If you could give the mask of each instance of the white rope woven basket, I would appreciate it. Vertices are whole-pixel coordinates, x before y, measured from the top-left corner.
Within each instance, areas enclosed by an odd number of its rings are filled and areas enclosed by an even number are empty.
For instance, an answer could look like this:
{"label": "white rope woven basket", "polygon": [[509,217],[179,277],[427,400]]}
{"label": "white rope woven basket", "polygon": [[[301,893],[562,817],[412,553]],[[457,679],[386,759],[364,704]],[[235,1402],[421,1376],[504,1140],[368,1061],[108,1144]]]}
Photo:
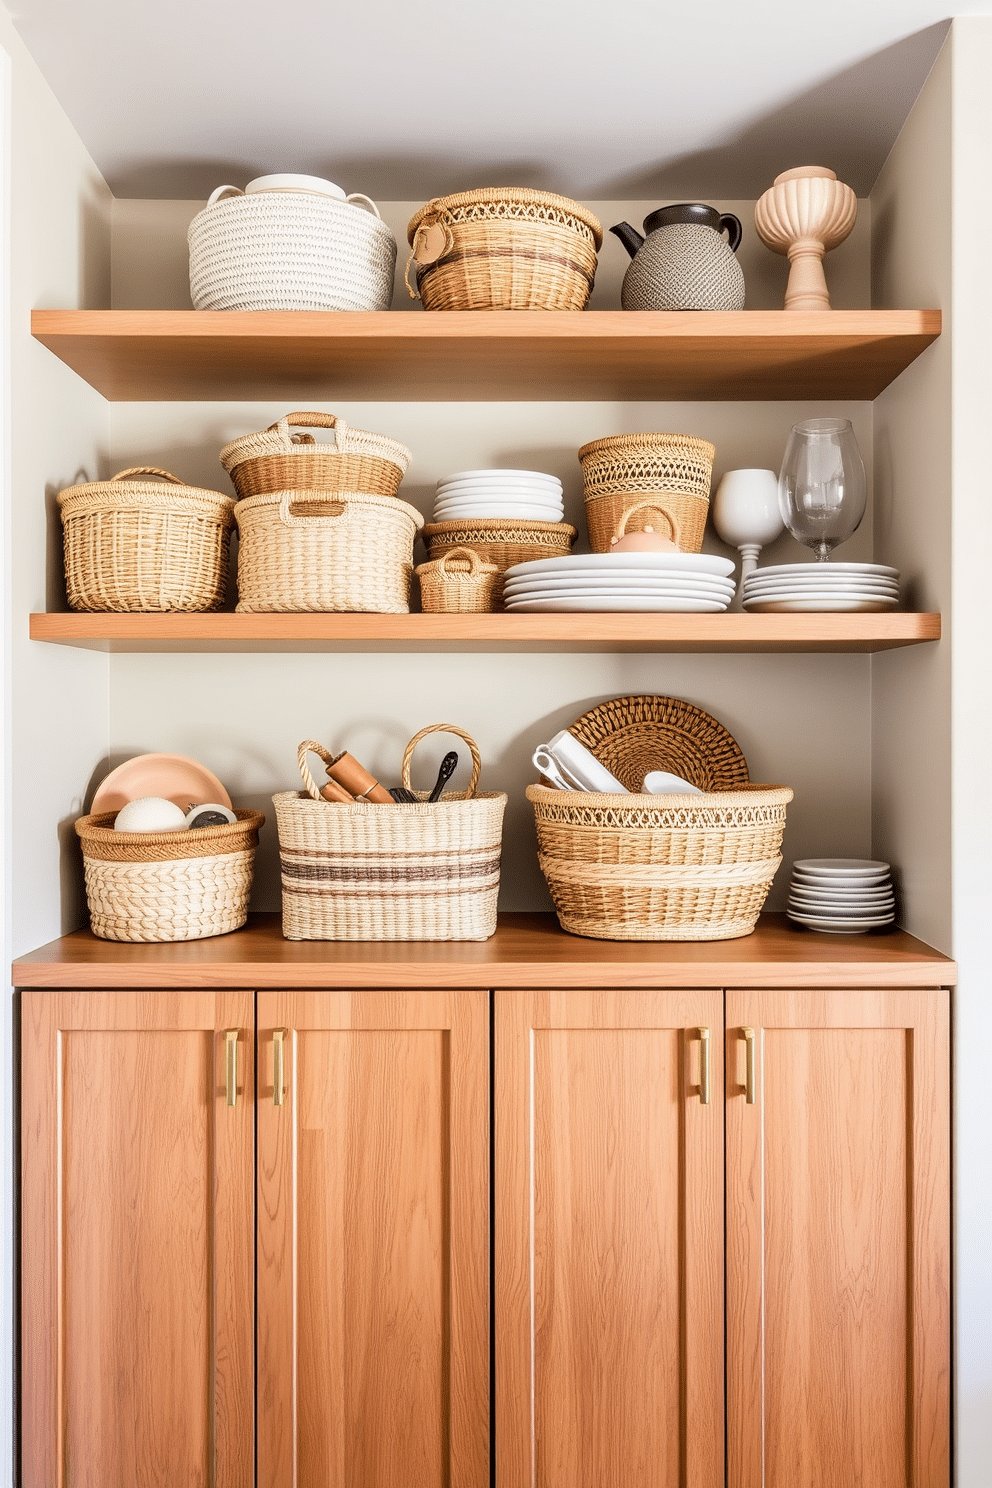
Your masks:
{"label": "white rope woven basket", "polygon": [[309,193],[286,191],[228,195],[237,188],[220,187],[187,230],[190,253],[190,294],[196,310],[246,310],[361,311],[388,310],[392,298],[397,244],[372,201],[358,193],[344,201]]}

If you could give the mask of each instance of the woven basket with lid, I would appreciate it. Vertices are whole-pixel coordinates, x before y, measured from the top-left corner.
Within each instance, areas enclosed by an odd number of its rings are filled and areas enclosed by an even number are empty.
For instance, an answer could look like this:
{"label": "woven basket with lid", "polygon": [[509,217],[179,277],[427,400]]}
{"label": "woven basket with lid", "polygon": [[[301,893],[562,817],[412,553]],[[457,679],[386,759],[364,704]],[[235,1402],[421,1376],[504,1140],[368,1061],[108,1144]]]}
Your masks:
{"label": "woven basket with lid", "polygon": [[[220,453],[221,462],[230,474],[240,499],[287,489],[361,492],[372,495],[395,496],[412,457],[409,449],[397,441],[376,433],[352,428],[336,415],[310,411],[289,413],[263,431],[242,436],[225,446]],[[312,435],[291,430],[321,428],[333,431],[333,443],[318,443]]]}
{"label": "woven basket with lid", "polygon": [[[412,252],[406,275],[410,296],[420,297],[426,310],[521,309],[582,310],[592,290],[603,229],[597,218],[580,204],[560,196],[526,188],[499,187],[476,190],[434,199],[416,213],[407,227]],[[410,285],[410,269],[417,262],[417,291]]]}
{"label": "woven basket with lid", "polygon": [[234,498],[216,492],[183,484],[175,475],[155,467],[132,467],[105,481],[86,483],[64,489],[58,496],[63,527],[67,600],[72,610],[128,612],[207,611],[219,608],[224,602],[227,584],[229,540],[234,523]]}
{"label": "woven basket with lid", "polygon": [[[700,552],[707,516],[715,448],[711,442],[687,435],[660,433],[612,435],[583,445],[577,453],[582,467],[586,517],[592,551],[607,552],[621,520],[627,512],[654,493],[660,497],[659,510],[669,513],[680,529],[680,547],[683,552]],[[635,527],[651,520],[647,513]]]}

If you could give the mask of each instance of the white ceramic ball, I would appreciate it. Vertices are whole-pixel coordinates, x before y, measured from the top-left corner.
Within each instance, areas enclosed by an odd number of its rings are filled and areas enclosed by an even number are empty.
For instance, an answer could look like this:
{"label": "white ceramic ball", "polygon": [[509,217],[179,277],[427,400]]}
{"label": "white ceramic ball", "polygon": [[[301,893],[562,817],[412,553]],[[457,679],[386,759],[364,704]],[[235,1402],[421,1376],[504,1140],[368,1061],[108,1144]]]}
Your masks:
{"label": "white ceramic ball", "polygon": [[186,827],[186,815],[181,808],[165,798],[155,797],[145,797],[130,801],[120,810],[113,824],[115,830],[133,832],[157,832],[181,830]]}

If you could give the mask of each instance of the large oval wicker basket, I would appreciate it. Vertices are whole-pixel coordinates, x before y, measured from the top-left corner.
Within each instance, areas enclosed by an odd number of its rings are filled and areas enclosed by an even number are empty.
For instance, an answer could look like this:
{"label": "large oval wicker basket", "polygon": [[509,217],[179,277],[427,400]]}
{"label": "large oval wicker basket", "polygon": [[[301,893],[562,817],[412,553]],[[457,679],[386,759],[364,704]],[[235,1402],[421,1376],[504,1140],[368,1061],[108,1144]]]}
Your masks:
{"label": "large oval wicker basket", "polygon": [[359,198],[367,207],[321,195],[288,191],[268,192],[213,199],[231,188],[220,188],[207,206],[193,218],[188,231],[191,299],[197,310],[243,310],[358,311],[387,310],[391,304],[397,248],[395,238],[366,197]]}
{"label": "large oval wicker basket", "polygon": [[193,830],[157,833],[117,832],[113,827],[116,812],[85,816],[75,824],[83,849],[86,890],[93,934],[109,940],[129,942],[171,942],[192,940],[231,932],[246,922],[255,851],[264,814],[251,810],[238,810],[236,823]]}
{"label": "large oval wicker basket", "polygon": [[[523,309],[584,310],[592,289],[603,231],[597,218],[578,203],[557,195],[525,188],[500,187],[470,191],[432,200],[416,213],[407,227],[412,252],[405,277],[411,297],[421,297],[425,310]],[[417,261],[417,291],[410,284],[410,268]]]}
{"label": "large oval wicker basket", "polygon": [[431,562],[440,559],[457,547],[474,551],[484,563],[494,565],[500,572],[487,600],[488,609],[497,611],[502,609],[503,575],[508,568],[522,562],[568,556],[577,533],[570,524],[506,519],[490,519],[474,521],[455,521],[427,524],[423,530]]}
{"label": "large oval wicker basket", "polygon": [[[624,516],[652,495],[659,495],[659,510],[671,515],[680,531],[680,548],[685,552],[701,551],[707,515],[715,447],[708,441],[681,434],[647,433],[610,436],[583,445],[577,453],[582,467],[586,517],[592,551],[607,552]],[[642,512],[629,530],[637,530],[652,520],[649,511]]]}
{"label": "large oval wicker basket", "polygon": [[311,740],[299,745],[298,759],[305,790],[274,795],[282,865],[283,932],[287,939],[356,940],[483,940],[495,933],[503,815],[508,797],[502,792],[477,793],[481,762],[475,742],[460,728],[444,724],[422,729],[408,744],[402,764],[402,783],[409,788],[411,757],[420,740],[434,732],[454,733],[468,743],[474,766],[466,795],[451,794],[431,804],[423,791],[417,804],[340,803],[323,800],[306,763],[311,749],[329,764],[333,756]]}
{"label": "large oval wicker basket", "polygon": [[[383,435],[352,428],[334,415],[313,411],[289,413],[263,431],[242,436],[225,446],[220,453],[221,462],[230,474],[240,499],[287,489],[360,492],[364,494],[395,496],[412,457],[409,448]],[[316,428],[333,430],[333,443],[317,443],[312,435],[291,430]]]}
{"label": "large oval wicker basket", "polygon": [[399,498],[350,493],[290,490],[251,497],[234,507],[240,535],[238,570],[239,612],[408,612],[415,536],[424,521],[419,512]]}
{"label": "large oval wicker basket", "polygon": [[226,595],[230,533],[234,524],[234,499],[223,494],[186,485],[169,472],[153,467],[135,467],[120,472],[107,481],[87,483],[64,489],[58,496],[63,527],[67,600],[72,610],[129,612],[208,611],[221,607]]}

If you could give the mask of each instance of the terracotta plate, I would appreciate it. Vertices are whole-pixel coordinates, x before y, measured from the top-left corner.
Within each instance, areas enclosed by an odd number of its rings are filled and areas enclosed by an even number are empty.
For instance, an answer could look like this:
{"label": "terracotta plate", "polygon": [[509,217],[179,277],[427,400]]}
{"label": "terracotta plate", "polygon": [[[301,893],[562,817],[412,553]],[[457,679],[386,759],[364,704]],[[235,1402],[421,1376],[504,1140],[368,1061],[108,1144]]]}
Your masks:
{"label": "terracotta plate", "polygon": [[134,757],[113,770],[100,784],[89,809],[91,814],[118,811],[131,800],[149,796],[158,796],[171,800],[185,811],[192,805],[215,803],[232,808],[230,795],[215,775],[195,760],[181,756],[159,753],[149,753]]}

